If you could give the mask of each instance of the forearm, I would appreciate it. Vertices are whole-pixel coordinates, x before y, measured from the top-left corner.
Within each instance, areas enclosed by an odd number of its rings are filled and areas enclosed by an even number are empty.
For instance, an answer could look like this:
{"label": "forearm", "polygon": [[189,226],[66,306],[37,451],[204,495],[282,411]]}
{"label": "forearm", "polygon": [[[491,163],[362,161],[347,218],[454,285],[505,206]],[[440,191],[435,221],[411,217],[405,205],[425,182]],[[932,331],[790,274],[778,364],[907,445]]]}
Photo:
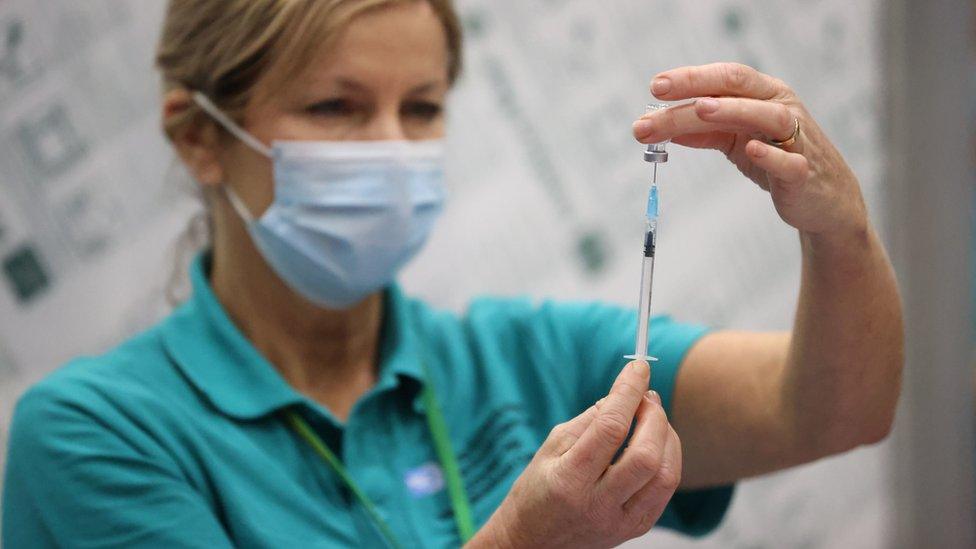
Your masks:
{"label": "forearm", "polygon": [[852,235],[827,237],[801,234],[802,276],[796,317],[784,373],[783,402],[788,408],[784,412],[794,423],[792,431],[803,439],[796,442],[823,456],[882,439],[890,428],[899,392],[903,359],[903,330],[900,299],[892,267],[876,233],[868,224],[865,229]]}

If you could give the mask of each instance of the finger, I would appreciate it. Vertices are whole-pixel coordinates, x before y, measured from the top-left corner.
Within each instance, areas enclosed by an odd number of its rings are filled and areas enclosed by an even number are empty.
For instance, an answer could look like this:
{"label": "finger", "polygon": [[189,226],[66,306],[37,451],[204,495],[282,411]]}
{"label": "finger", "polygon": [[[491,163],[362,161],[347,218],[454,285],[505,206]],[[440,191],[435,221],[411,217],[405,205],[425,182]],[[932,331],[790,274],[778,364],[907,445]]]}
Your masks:
{"label": "finger", "polygon": [[756,99],[724,97],[725,98],[700,98],[694,104],[696,114],[700,119],[717,124],[722,127],[737,128],[750,132],[758,132],[771,139],[784,141],[790,138],[794,131],[797,118],[789,108],[781,103]]}
{"label": "finger", "polygon": [[703,133],[723,129],[716,124],[703,120],[696,114],[694,104],[684,104],[649,112],[633,123],[633,136],[641,143],[656,143],[682,135]]}
{"label": "finger", "polygon": [[736,144],[737,138],[735,133],[727,132],[710,132],[701,134],[691,134],[677,137],[672,140],[673,143],[687,147],[699,149],[710,149],[720,151],[727,155],[731,153]]}
{"label": "finger", "polygon": [[633,518],[644,518],[650,516],[656,519],[663,513],[665,507],[680,484],[682,469],[682,456],[680,440],[674,430],[669,426],[663,457],[658,473],[632,496],[623,506],[624,512]]}
{"label": "finger", "polygon": [[635,414],[648,387],[650,372],[649,366],[643,361],[632,361],[622,369],[604,402],[589,425],[573,446],[562,456],[563,464],[588,481],[594,481],[600,477],[607,468],[628,434]]}
{"label": "finger", "polygon": [[580,414],[568,421],[557,425],[552,430],[540,449],[540,453],[556,457],[563,455],[568,449],[572,447],[590,424],[596,415],[600,402],[590,407]]}
{"label": "finger", "polygon": [[647,114],[633,123],[633,133],[636,140],[642,143],[656,143],[671,139],[676,140],[684,136],[716,132],[734,132],[759,133],[753,128],[747,128],[736,125],[706,120],[701,118],[696,111],[694,104],[685,104]]}
{"label": "finger", "polygon": [[796,119],[788,107],[780,103],[753,99],[727,98],[702,98],[693,103],[686,104],[645,114],[633,124],[633,132],[636,139],[643,143],[654,143],[683,136],[720,131],[764,135],[774,139],[787,139],[793,133]]}
{"label": "finger", "polygon": [[764,170],[771,176],[781,181],[787,188],[796,187],[806,182],[809,177],[810,169],[808,160],[802,154],[786,151],[758,140],[750,140],[745,147],[746,153],[754,164]]}
{"label": "finger", "polygon": [[599,482],[598,489],[604,492],[610,500],[622,505],[657,474],[662,464],[669,428],[669,424],[659,398],[655,392],[653,397],[648,393],[644,397],[637,412],[637,424],[630,440],[620,459],[608,469]]}
{"label": "finger", "polygon": [[769,99],[789,93],[789,88],[781,81],[745,65],[737,63],[715,63],[706,65],[682,67],[660,73],[653,78],[651,85],[651,92],[657,98],[667,100],[678,100],[706,96],[726,96],[749,97],[757,99]]}

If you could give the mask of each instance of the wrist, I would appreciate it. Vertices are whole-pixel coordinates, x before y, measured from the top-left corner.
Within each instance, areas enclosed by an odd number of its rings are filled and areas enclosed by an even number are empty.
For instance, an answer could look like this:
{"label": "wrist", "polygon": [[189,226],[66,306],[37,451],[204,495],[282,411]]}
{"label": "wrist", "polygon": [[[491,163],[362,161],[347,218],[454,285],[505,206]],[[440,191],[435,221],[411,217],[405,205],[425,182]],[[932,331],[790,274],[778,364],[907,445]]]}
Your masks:
{"label": "wrist", "polygon": [[815,234],[805,233],[800,234],[803,267],[804,271],[811,279],[847,287],[856,281],[862,280],[878,270],[880,261],[886,261],[884,251],[879,239],[870,224],[856,230],[826,234],[822,233]]}
{"label": "wrist", "polygon": [[874,236],[873,230],[867,220],[864,220],[845,228],[830,231],[816,232],[800,231],[801,248],[805,257],[828,259],[832,261],[857,259],[863,256],[870,249]]}
{"label": "wrist", "polygon": [[493,515],[477,532],[473,538],[465,545],[465,549],[481,549],[485,548],[500,549],[516,549],[518,545],[514,543],[506,528],[498,525],[497,515]]}

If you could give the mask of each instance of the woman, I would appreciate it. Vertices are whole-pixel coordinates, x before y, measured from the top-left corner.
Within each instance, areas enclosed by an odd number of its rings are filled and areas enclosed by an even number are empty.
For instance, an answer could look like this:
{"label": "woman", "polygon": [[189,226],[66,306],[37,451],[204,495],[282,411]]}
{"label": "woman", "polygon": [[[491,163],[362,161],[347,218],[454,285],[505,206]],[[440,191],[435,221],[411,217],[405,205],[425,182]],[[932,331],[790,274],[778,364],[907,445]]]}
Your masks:
{"label": "woman", "polygon": [[75,361],[32,388],[18,403],[10,440],[2,532],[7,546],[281,547],[286,546],[611,546],[645,533],[654,523],[699,535],[719,522],[737,479],[773,471],[881,440],[889,430],[899,389],[902,349],[899,300],[891,268],[867,216],[856,178],[790,89],[780,81],[740,65],[720,64],[672,69],[652,79],[652,93],[662,100],[705,99],[648,115],[633,124],[636,139],[720,150],[750,179],[768,191],[778,214],[799,232],[804,268],[796,321],[791,333],[712,332],[659,317],[652,325],[653,391],[645,362],[619,363],[631,347],[634,313],[603,305],[480,300],[461,318],[404,297],[391,280],[422,244],[442,204],[440,139],[444,132],[443,101],[460,68],[460,28],[450,0],[171,0],[157,58],[166,86],[163,124],[180,157],[203,189],[212,218],[213,242],[191,268],[194,296],[168,319],[104,356]]}

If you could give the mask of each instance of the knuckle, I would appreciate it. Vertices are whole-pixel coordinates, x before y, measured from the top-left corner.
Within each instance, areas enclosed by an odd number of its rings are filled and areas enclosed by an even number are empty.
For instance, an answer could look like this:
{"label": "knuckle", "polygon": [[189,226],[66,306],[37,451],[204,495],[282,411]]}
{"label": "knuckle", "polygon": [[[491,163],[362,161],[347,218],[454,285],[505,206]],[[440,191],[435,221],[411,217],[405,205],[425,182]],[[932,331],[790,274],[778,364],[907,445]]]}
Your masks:
{"label": "knuckle", "polygon": [[565,445],[569,437],[568,427],[564,422],[553,427],[550,431],[543,445],[547,450],[557,448]]}
{"label": "knuckle", "polygon": [[734,121],[740,123],[746,124],[751,122],[755,115],[755,110],[743,100],[735,99],[726,102],[734,107],[730,110],[734,116]]}
{"label": "knuckle", "polygon": [[644,534],[654,526],[658,519],[659,515],[653,512],[655,508],[665,504],[670,497],[665,494],[661,494],[656,491],[651,492],[644,489],[625,505],[624,510],[625,516],[633,533],[632,537],[636,537]]}
{"label": "knuckle", "polygon": [[690,88],[696,89],[701,86],[703,82],[703,78],[701,73],[703,69],[695,67],[687,71],[684,75],[686,81],[686,85]]}
{"label": "knuckle", "polygon": [[632,466],[638,475],[646,477],[658,472],[662,466],[662,453],[656,448],[650,445],[640,445],[638,446],[631,446],[628,450],[631,454],[631,460]]}
{"label": "knuckle", "polygon": [[723,76],[725,86],[732,90],[739,91],[745,88],[751,75],[752,68],[739,63],[729,63],[724,65]]}
{"label": "knuckle", "polygon": [[556,425],[551,429],[547,438],[549,440],[557,440],[562,438],[566,434],[568,430],[568,426],[567,422],[563,422]]}
{"label": "knuckle", "polygon": [[795,169],[797,181],[800,183],[806,182],[810,175],[810,166],[809,162],[807,158],[801,155],[797,160]]}
{"label": "knuckle", "polygon": [[562,482],[568,483],[574,486],[582,486],[587,482],[586,477],[586,472],[592,465],[596,457],[593,453],[584,449],[578,449],[571,455],[567,453],[560,456],[566,459],[560,459],[556,461],[555,469],[560,477]]}
{"label": "knuckle", "polygon": [[775,87],[779,89],[785,95],[793,95],[793,89],[783,80],[779,78],[773,78],[773,82]]}
{"label": "knuckle", "polygon": [[596,421],[595,427],[602,440],[609,445],[618,445],[622,443],[626,437],[630,429],[630,422],[621,415],[623,414],[607,412],[601,415]]}
{"label": "knuckle", "polygon": [[795,124],[795,118],[791,110],[785,105],[779,104],[776,110],[777,123],[784,135],[792,134]]}
{"label": "knuckle", "polygon": [[656,521],[655,517],[649,513],[645,512],[638,515],[635,527],[636,535],[638,536],[648,533],[654,525]]}
{"label": "knuckle", "polygon": [[628,533],[627,537],[631,539],[647,533],[653,526],[656,521],[654,515],[648,512],[644,509],[645,505],[631,505],[624,508],[624,530]]}
{"label": "knuckle", "polygon": [[654,485],[659,488],[671,492],[675,491],[680,484],[681,478],[681,471],[671,466],[663,466],[658,472],[653,481]]}
{"label": "knuckle", "polygon": [[678,124],[675,113],[673,109],[665,109],[661,115],[663,124],[662,125],[664,129],[668,132],[673,132],[677,128]]}
{"label": "knuckle", "polygon": [[624,379],[615,384],[612,390],[614,392],[628,400],[637,400],[641,398],[646,390],[646,388],[643,388],[627,379]]}

